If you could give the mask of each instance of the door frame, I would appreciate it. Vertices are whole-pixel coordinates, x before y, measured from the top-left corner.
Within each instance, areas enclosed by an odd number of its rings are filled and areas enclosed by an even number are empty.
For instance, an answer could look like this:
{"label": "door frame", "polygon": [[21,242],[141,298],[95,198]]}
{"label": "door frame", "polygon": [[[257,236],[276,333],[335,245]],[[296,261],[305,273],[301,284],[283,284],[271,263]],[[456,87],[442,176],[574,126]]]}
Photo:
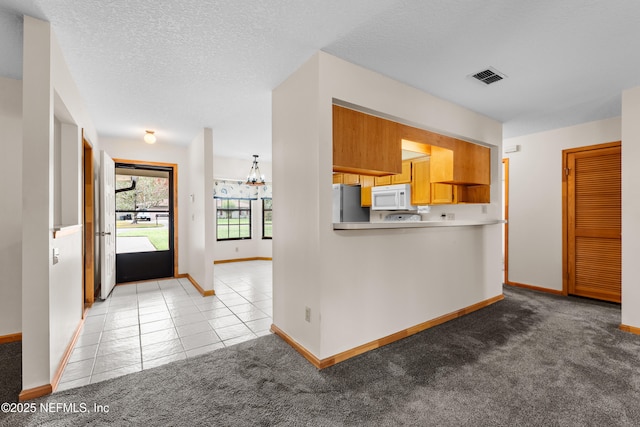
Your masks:
{"label": "door frame", "polygon": [[508,274],[509,246],[509,158],[503,158],[502,161],[504,174],[503,178],[504,182],[504,192],[503,196],[504,212],[504,221],[505,219],[504,228],[504,255],[503,253],[504,259],[504,277],[503,279],[505,284],[509,284]]}
{"label": "door frame", "polygon": [[83,171],[83,189],[82,193],[83,201],[82,215],[83,219],[83,267],[82,271],[83,277],[83,319],[84,317],[84,309],[92,307],[95,300],[94,288],[95,282],[95,192],[93,145],[87,140],[83,129],[82,128],[82,139],[83,149],[82,153]]}
{"label": "door frame", "polygon": [[179,220],[178,211],[178,164],[161,162],[147,161],[123,159],[119,158],[114,158],[114,163],[122,163],[145,166],[143,165],[155,166],[172,167],[173,193],[172,197],[173,199],[173,255],[174,273],[173,277],[180,277],[178,270],[178,228]]}
{"label": "door frame", "polygon": [[620,147],[622,146],[621,141],[616,141],[612,142],[593,145],[577,147],[563,150],[562,155],[562,236],[562,295],[569,296],[569,253],[568,248],[569,242],[568,213],[568,158],[570,154],[601,149]]}

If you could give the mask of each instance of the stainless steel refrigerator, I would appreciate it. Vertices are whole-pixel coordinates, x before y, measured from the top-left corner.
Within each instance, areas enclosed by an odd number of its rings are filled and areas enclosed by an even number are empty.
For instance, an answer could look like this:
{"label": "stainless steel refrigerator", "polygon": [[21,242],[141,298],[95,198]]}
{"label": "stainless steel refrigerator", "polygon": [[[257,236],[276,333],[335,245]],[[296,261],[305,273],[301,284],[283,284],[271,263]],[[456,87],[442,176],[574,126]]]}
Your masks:
{"label": "stainless steel refrigerator", "polygon": [[360,186],[354,186],[342,184],[333,184],[333,223],[346,222],[369,222],[370,218],[370,208],[361,206],[361,190]]}

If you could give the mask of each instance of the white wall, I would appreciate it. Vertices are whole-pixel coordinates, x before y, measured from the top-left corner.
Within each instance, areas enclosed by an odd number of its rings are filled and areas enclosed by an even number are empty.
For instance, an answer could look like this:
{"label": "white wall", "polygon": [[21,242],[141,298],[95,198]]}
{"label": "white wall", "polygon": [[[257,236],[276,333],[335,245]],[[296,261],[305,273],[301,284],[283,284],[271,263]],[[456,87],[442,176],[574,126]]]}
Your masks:
{"label": "white wall", "polygon": [[206,291],[213,290],[213,285],[215,230],[215,222],[213,199],[213,135],[211,129],[205,128],[191,143],[188,148],[189,170],[188,180],[189,184],[188,224],[189,246],[189,267],[188,272],[195,281]]}
{"label": "white wall", "polygon": [[0,171],[0,200],[2,204],[0,211],[0,262],[0,328],[0,336],[21,332],[21,293],[22,271],[22,94],[22,81],[0,77],[0,139],[2,143],[3,158],[4,162]]}
{"label": "white wall", "polygon": [[177,187],[178,195],[177,206],[178,262],[178,270],[174,273],[187,273],[189,261],[188,225],[189,223],[187,209],[189,202],[189,155],[187,147],[159,141],[152,145],[145,143],[141,137],[136,140],[121,138],[101,137],[100,142],[102,149],[113,158],[123,160],[169,163],[177,165]]}
{"label": "white wall", "polygon": [[[214,252],[216,261],[221,260],[227,260],[243,258],[264,257],[272,257],[272,239],[262,239],[262,204],[261,200],[252,201],[252,238],[245,240],[221,241],[216,241]],[[249,156],[245,159],[230,158],[217,156],[214,156],[214,164],[215,178],[220,179],[245,180],[252,164],[253,158]],[[271,182],[272,178],[272,167],[271,163],[258,159],[261,173],[264,175],[267,182]]]}
{"label": "white wall", "polygon": [[30,261],[23,264],[22,274],[23,278],[22,291],[22,317],[23,331],[22,350],[23,390],[51,383],[49,335],[50,318],[49,311],[49,284],[50,252],[51,248],[49,235],[53,226],[53,212],[51,192],[53,185],[50,176],[53,172],[52,146],[53,142],[53,90],[51,82],[50,43],[50,27],[44,22],[25,17],[24,22],[23,110],[23,164],[29,164],[29,170],[23,169],[23,201],[22,258]]}
{"label": "white wall", "polygon": [[[82,144],[80,133],[81,128],[92,142],[97,142],[97,134],[67,67],[49,24],[33,18],[24,17],[23,106],[23,179],[22,276],[23,390],[50,384],[82,315],[82,233],[78,232],[69,236],[53,239],[55,205],[61,204],[58,217],[61,222],[80,221],[81,181],[82,171],[80,159]],[[56,146],[70,157],[63,162],[53,154]],[[60,248],[60,262],[53,264],[52,248]],[[61,180],[59,191],[55,191],[57,180]],[[59,124],[60,132],[55,132],[55,121]]]}
{"label": "white wall", "polygon": [[[489,226],[408,230],[333,231],[332,227],[331,198],[332,168],[332,102],[334,98],[370,109],[412,125],[492,146],[492,200],[486,215],[463,206],[449,206],[448,211],[480,219],[499,219],[501,207],[499,160],[502,136],[500,123],[390,79],[321,52],[313,57],[273,92],[273,151],[274,175],[274,236],[274,324],[320,359],[330,356],[501,294],[501,226]],[[311,324],[304,321],[305,305],[312,309]]]}
{"label": "white wall", "polygon": [[509,161],[509,281],[558,291],[562,290],[562,150],[572,148],[621,140],[621,118],[613,118],[504,140],[504,147],[520,145],[520,152],[504,154]]}
{"label": "white wall", "polygon": [[[50,189],[50,204],[61,203],[61,225],[76,225],[81,223],[83,180],[82,149],[82,131],[90,141],[98,142],[97,133],[84,101],[75,84],[53,32],[49,28],[50,36],[51,83],[53,91],[53,115],[61,120],[61,162],[50,166],[49,171],[59,168],[62,186],[60,200],[51,200],[52,194]],[[53,246],[59,248],[60,258],[58,264],[50,265],[49,294],[50,319],[49,323],[50,347],[50,379],[54,376],[77,327],[80,321],[84,307],[83,298],[83,266],[82,233],[78,232],[72,235],[56,239],[49,232],[49,260]],[[48,23],[37,21],[34,25],[50,27]],[[27,30],[27,20],[25,16],[25,35]]]}
{"label": "white wall", "polygon": [[640,328],[640,263],[637,258],[640,253],[640,200],[638,186],[640,182],[640,123],[640,86],[623,92],[622,101],[622,225],[623,232],[622,245],[622,312],[621,321],[623,325]]}
{"label": "white wall", "polygon": [[82,244],[82,233],[79,229],[77,233],[51,240],[52,246],[58,249],[60,254],[59,262],[50,267],[49,305],[49,315],[50,357],[49,361],[50,375],[54,375],[80,321],[84,305],[82,289],[82,278],[83,260],[81,252]]}
{"label": "white wall", "polygon": [[[320,211],[318,189],[320,180],[318,150],[320,135],[318,115],[319,67],[319,55],[315,55],[274,91],[272,97],[272,161],[277,167],[273,169],[273,234],[278,237],[273,242],[273,323],[292,337],[301,345],[317,357],[321,356],[320,316],[320,303],[322,288],[319,278],[322,266],[318,237],[320,230]],[[308,323],[302,321],[305,307],[312,308],[312,322]],[[330,232],[325,224],[321,232]],[[306,176],[305,180],[300,180],[299,176]]]}

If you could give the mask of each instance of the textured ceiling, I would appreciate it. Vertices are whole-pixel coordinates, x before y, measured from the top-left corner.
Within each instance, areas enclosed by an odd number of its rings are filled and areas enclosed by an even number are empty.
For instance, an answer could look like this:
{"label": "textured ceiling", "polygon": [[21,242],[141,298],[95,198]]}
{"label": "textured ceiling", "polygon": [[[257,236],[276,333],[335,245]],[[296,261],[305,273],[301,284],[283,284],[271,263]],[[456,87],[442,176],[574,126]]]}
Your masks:
{"label": "textured ceiling", "polygon": [[[187,144],[205,127],[213,128],[215,149],[219,155],[244,158],[258,153],[265,160],[271,157],[271,91],[314,53],[323,50],[504,122],[504,136],[513,136],[620,115],[621,90],[640,85],[640,1],[539,0],[535,1],[501,0],[482,2],[475,0],[324,0],[320,1],[154,0],[0,0],[0,75],[21,78],[22,13],[50,21],[70,69],[101,136],[141,139],[145,129],[155,129],[160,142]],[[488,87],[467,77],[490,66],[509,77]]]}

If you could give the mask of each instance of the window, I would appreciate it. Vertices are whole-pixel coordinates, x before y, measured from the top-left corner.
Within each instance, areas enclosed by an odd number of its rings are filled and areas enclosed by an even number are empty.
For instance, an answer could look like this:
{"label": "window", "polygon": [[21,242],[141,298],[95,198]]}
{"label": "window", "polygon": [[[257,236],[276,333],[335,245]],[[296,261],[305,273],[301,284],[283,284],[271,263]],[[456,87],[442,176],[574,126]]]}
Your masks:
{"label": "window", "polygon": [[272,199],[268,198],[264,198],[266,199],[262,199],[262,239],[272,239]]}
{"label": "window", "polygon": [[217,240],[226,240],[251,239],[251,200],[245,199],[215,199],[217,213],[216,218]]}

